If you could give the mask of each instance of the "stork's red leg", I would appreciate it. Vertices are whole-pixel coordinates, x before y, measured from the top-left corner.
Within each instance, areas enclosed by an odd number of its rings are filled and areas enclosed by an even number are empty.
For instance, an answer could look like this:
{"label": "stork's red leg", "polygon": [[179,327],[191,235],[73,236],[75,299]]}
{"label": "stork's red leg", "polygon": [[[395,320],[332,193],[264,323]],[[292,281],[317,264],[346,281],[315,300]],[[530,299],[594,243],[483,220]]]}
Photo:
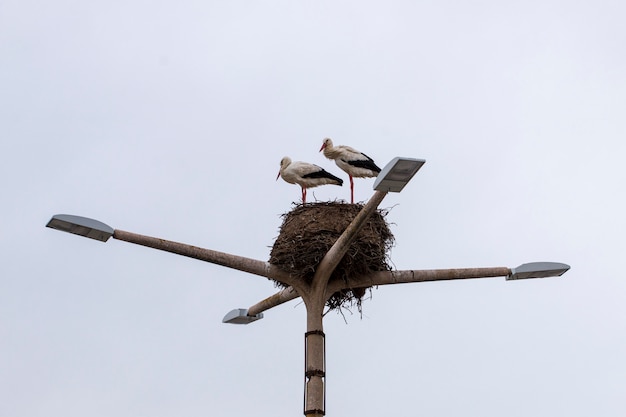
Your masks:
{"label": "stork's red leg", "polygon": [[305,204],[306,202],[306,188],[304,187],[302,187],[302,203]]}
{"label": "stork's red leg", "polygon": [[354,204],[353,189],[353,178],[350,174],[349,176],[350,181],[351,199],[351,204]]}

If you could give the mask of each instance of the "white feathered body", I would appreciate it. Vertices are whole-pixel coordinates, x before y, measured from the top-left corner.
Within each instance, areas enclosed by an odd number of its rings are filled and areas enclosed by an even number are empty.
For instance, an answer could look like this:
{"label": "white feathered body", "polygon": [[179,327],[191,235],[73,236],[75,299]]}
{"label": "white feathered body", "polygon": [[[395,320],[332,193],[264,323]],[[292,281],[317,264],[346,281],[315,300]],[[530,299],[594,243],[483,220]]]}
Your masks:
{"label": "white feathered body", "polygon": [[365,154],[351,147],[342,145],[338,146],[334,146],[330,138],[326,138],[323,143],[322,148],[325,157],[335,161],[336,165],[350,176],[358,178],[371,177],[376,177],[381,169],[376,165],[372,159]]}
{"label": "white feathered body", "polygon": [[298,161],[293,161],[288,157],[284,157],[281,161],[279,175],[287,182],[293,184],[297,184],[304,188],[311,188],[327,184],[342,185],[343,180],[331,174],[320,167],[314,164]]}

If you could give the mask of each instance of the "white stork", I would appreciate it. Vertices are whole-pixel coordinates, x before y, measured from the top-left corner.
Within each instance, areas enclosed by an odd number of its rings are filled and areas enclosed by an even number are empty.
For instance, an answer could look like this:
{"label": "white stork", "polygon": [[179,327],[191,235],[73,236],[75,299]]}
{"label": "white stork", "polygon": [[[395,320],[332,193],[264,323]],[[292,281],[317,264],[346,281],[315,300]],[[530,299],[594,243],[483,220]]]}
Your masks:
{"label": "white stork", "polygon": [[318,186],[328,184],[342,185],[343,180],[333,175],[316,165],[304,162],[298,161],[293,162],[289,157],[283,157],[280,163],[280,169],[276,179],[277,181],[280,176],[287,182],[291,184],[300,184],[302,191],[302,203],[306,204],[306,196],[307,188],[317,187]]}
{"label": "white stork", "polygon": [[329,138],[325,138],[319,152],[323,151],[325,157],[335,161],[336,165],[349,175],[351,195],[351,203],[354,203],[353,190],[353,177],[361,178],[366,177],[376,177],[381,170],[370,157],[348,146],[333,146],[333,141]]}

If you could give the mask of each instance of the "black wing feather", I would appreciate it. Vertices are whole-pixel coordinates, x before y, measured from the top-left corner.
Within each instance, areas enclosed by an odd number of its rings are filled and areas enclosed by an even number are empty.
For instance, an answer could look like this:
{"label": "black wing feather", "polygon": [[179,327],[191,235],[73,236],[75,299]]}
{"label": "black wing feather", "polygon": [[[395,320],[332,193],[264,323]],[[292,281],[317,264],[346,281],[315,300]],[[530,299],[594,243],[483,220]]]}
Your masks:
{"label": "black wing feather", "polygon": [[328,178],[333,180],[339,183],[339,185],[342,185],[343,181],[343,180],[337,177],[323,169],[321,169],[321,170],[309,173],[302,176],[304,178]]}
{"label": "black wing feather", "polygon": [[355,167],[361,168],[368,169],[375,172],[380,172],[381,170],[374,162],[371,158],[364,154],[361,154],[367,158],[366,160],[352,160],[348,161],[341,159],[345,162]]}

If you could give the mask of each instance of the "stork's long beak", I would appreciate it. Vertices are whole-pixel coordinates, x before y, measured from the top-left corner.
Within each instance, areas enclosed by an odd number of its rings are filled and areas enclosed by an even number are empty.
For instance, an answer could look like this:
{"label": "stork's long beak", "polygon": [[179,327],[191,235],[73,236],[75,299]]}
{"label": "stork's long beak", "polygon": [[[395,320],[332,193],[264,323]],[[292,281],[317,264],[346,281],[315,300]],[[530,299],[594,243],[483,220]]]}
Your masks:
{"label": "stork's long beak", "polygon": [[326,143],[324,142],[321,147],[319,151],[320,152],[326,147]]}
{"label": "stork's long beak", "polygon": [[281,174],[280,173],[280,169],[276,178],[277,181],[278,179],[279,178]]}

